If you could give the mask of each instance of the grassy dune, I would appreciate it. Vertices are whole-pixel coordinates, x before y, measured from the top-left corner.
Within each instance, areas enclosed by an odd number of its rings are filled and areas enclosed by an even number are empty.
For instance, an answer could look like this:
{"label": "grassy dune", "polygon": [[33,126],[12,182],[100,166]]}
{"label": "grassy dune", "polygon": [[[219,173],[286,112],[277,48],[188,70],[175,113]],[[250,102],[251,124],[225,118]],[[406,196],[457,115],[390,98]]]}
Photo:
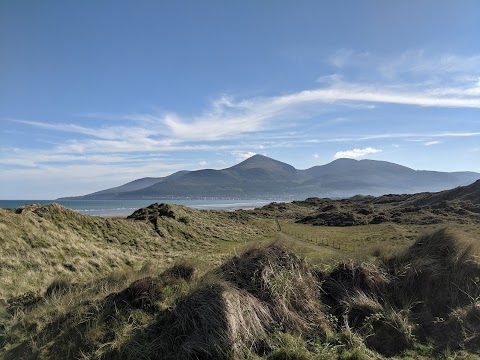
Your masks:
{"label": "grassy dune", "polygon": [[[296,222],[309,212],[303,207],[300,214],[288,207],[235,212],[199,211],[179,206],[156,204],[133,213],[128,219],[106,219],[80,215],[56,205],[26,207],[17,211],[0,210],[0,229],[2,252],[0,316],[0,357],[7,359],[413,359],[477,359],[480,355],[480,231],[475,223],[411,224],[386,223],[354,226],[315,226]],[[445,225],[457,228],[455,233],[444,229]]]}
{"label": "grassy dune", "polygon": [[174,216],[155,216],[156,231],[151,221],[138,219],[107,219],[79,214],[55,204],[43,206],[29,206],[16,211],[0,208],[0,245],[2,250],[0,254],[1,273],[0,280],[0,299],[45,288],[53,280],[64,276],[83,281],[107,274],[113,270],[126,269],[139,269],[147,263],[154,263],[162,269],[178,259],[191,258],[202,252],[201,260],[210,263],[219,263],[233,246],[255,239],[262,239],[267,236],[269,230],[250,225],[248,216],[241,213],[194,210],[189,208],[172,205],[165,205]]}

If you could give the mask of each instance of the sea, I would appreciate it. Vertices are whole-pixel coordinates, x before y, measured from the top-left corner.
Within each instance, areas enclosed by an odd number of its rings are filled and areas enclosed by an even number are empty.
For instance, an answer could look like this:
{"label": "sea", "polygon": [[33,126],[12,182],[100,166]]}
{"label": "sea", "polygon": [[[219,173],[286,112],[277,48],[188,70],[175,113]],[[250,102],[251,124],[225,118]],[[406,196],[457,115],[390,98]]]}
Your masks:
{"label": "sea", "polygon": [[56,203],[82,214],[100,216],[128,215],[140,208],[146,207],[153,203],[167,203],[188,206],[197,209],[220,210],[233,210],[254,208],[262,206],[272,202],[274,200],[263,200],[259,199],[247,200],[194,199],[196,200],[148,199],[150,200],[0,200],[0,208],[17,208],[27,204],[39,204],[43,205],[51,203]]}

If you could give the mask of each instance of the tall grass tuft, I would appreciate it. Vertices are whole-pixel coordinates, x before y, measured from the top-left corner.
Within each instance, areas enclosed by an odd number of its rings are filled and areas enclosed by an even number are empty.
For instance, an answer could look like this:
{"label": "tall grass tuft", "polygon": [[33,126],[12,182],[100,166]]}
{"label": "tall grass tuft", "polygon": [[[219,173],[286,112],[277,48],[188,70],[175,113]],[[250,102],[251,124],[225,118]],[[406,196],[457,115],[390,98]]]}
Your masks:
{"label": "tall grass tuft", "polygon": [[321,329],[328,333],[328,327],[320,300],[320,286],[316,275],[305,261],[278,243],[273,243],[268,246],[254,247],[224,263],[217,271],[219,275],[239,288],[244,289],[268,305],[278,326],[284,330],[295,331],[307,331],[313,329]]}
{"label": "tall grass tuft", "polygon": [[160,319],[157,326],[156,343],[157,353],[166,359],[243,359],[251,351],[255,349],[266,336],[272,323],[272,318],[268,307],[263,303],[244,290],[236,289],[230,284],[214,276],[207,276],[199,281],[197,285],[187,294],[178,299],[172,312]]}
{"label": "tall grass tuft", "polygon": [[439,318],[446,318],[452,309],[465,306],[470,304],[480,297],[480,244],[469,241],[445,229],[440,229],[430,234],[420,236],[416,242],[401,255],[386,262],[390,272],[395,276],[396,280],[391,289],[390,297],[399,307],[408,304],[416,304],[412,309],[423,326],[425,331],[430,330],[437,323]]}

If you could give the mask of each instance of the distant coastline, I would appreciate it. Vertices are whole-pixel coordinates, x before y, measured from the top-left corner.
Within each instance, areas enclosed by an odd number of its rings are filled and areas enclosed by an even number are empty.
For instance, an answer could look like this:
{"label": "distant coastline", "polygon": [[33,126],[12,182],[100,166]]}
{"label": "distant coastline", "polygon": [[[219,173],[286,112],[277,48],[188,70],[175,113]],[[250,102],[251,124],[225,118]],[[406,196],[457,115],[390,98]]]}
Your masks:
{"label": "distant coastline", "polygon": [[132,213],[139,208],[145,207],[153,203],[168,203],[188,206],[196,209],[215,210],[228,210],[249,209],[262,206],[272,202],[273,200],[260,199],[240,200],[210,199],[181,200],[163,199],[133,200],[62,200],[0,200],[0,208],[17,208],[29,204],[43,204],[56,203],[82,214],[107,217],[125,217]]}

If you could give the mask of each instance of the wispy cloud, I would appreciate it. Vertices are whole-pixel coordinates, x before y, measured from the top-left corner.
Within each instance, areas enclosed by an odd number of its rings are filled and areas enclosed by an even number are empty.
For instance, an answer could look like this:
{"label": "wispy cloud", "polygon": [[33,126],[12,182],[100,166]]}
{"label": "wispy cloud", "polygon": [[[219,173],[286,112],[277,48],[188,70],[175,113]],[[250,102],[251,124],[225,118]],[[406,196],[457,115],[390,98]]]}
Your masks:
{"label": "wispy cloud", "polygon": [[19,119],[8,119],[14,122],[54,131],[65,132],[86,135],[96,138],[111,140],[118,139],[128,139],[145,138],[154,135],[159,135],[160,132],[151,130],[145,127],[107,126],[94,128],[81,126],[74,124],[55,123],[35,121]]}
{"label": "wispy cloud", "polygon": [[338,137],[319,139],[307,139],[302,141],[309,143],[318,143],[341,142],[366,141],[370,140],[387,139],[408,139],[411,141],[424,141],[425,138],[432,138],[465,137],[476,137],[480,136],[480,132],[420,132],[416,133],[385,133],[373,134],[361,135],[349,137]]}
{"label": "wispy cloud", "polygon": [[468,79],[473,74],[477,74],[480,66],[480,54],[475,54],[464,56],[453,54],[430,54],[421,49],[412,49],[386,59],[378,60],[380,72],[387,78],[395,78],[409,73],[424,77],[431,77],[435,75],[442,77],[450,77],[454,76],[458,79]]}
{"label": "wispy cloud", "polygon": [[[133,155],[141,154],[146,161],[165,153],[179,151],[219,151],[232,154],[240,161],[256,154],[250,150],[260,151],[267,148],[291,147],[300,144],[370,141],[385,139],[416,139],[428,146],[439,144],[443,138],[456,137],[479,137],[480,131],[441,131],[398,133],[359,134],[358,126],[352,134],[358,135],[333,137],[327,133],[323,138],[319,137],[320,131],[309,133],[300,125],[314,118],[316,124],[309,124],[313,129],[325,129],[346,121],[344,117],[323,116],[333,109],[356,108],[367,111],[383,104],[392,104],[418,107],[480,109],[480,82],[478,76],[480,65],[480,55],[462,56],[454,55],[428,56],[422,51],[410,51],[386,60],[375,54],[358,52],[348,49],[341,49],[328,59],[336,68],[334,74],[319,77],[315,88],[286,93],[275,96],[240,98],[232,96],[220,96],[205,109],[192,116],[173,112],[129,113],[125,114],[89,113],[80,114],[89,119],[79,124],[74,121],[58,123],[28,119],[8,119],[19,124],[68,135],[45,151],[24,149],[20,152],[2,148],[1,164],[35,167],[61,163],[90,164],[131,164],[146,165]],[[370,72],[376,71],[378,76],[368,82],[349,79],[347,68],[352,66],[369,68]],[[381,151],[373,147],[368,147],[336,152],[335,157],[349,157],[356,158]],[[191,162],[192,167],[200,165],[197,160]],[[96,124],[90,119],[105,119]],[[151,153],[152,158],[144,154]]]}
{"label": "wispy cloud", "polygon": [[[389,79],[370,83],[348,81],[340,74],[329,75],[323,78],[324,86],[277,96],[237,99],[230,96],[222,96],[212,102],[210,106],[198,115],[186,117],[176,113],[133,113],[121,115],[98,113],[87,113],[82,115],[93,118],[131,120],[136,123],[130,125],[116,126],[106,123],[101,126],[85,126],[76,124],[44,122],[21,119],[14,120],[22,124],[50,130],[86,135],[92,139],[64,145],[87,150],[96,138],[96,145],[108,145],[119,151],[135,151],[134,147],[150,149],[175,146],[195,142],[217,142],[241,138],[248,134],[256,134],[265,133],[273,130],[284,131],[295,128],[305,120],[321,114],[331,107],[360,106],[367,110],[379,104],[394,104],[412,106],[447,108],[465,108],[476,109],[480,108],[480,89],[478,75],[473,76],[480,66],[480,55],[465,57],[446,55],[435,58],[429,58],[421,52],[406,52],[396,61],[387,61],[381,68],[392,74],[407,73],[422,73],[424,77],[432,76],[428,80],[401,82],[395,80],[395,75]],[[358,59],[375,59],[375,55],[356,53],[347,49],[342,49],[332,56],[331,61],[339,67],[347,67],[351,62],[358,63]],[[322,119],[317,124],[328,124],[329,119]],[[443,81],[440,74],[451,77],[447,81]],[[97,140],[111,141],[103,144]]]}
{"label": "wispy cloud", "polygon": [[430,146],[440,144],[443,142],[436,140],[433,141],[429,141],[424,143],[425,146]]}
{"label": "wispy cloud", "polygon": [[158,116],[154,114],[131,113],[129,114],[115,114],[100,112],[88,112],[86,113],[81,113],[77,115],[80,117],[85,118],[105,120],[122,121],[126,120],[128,121],[132,121],[144,123],[154,123],[158,121]]}
{"label": "wispy cloud", "polygon": [[382,150],[370,147],[369,147],[361,149],[357,148],[350,150],[336,152],[334,156],[335,159],[344,158],[350,158],[354,159],[363,157],[369,154],[372,154],[377,153],[382,151]]}
{"label": "wispy cloud", "polygon": [[358,84],[332,88],[312,90],[307,90],[273,99],[271,103],[274,106],[293,106],[310,102],[325,103],[341,101],[353,101],[397,104],[432,107],[443,107],[480,108],[480,98],[463,98],[458,95],[453,97],[428,96],[421,92],[411,92],[399,91],[387,86],[382,88],[374,87],[367,85],[359,85]]}

